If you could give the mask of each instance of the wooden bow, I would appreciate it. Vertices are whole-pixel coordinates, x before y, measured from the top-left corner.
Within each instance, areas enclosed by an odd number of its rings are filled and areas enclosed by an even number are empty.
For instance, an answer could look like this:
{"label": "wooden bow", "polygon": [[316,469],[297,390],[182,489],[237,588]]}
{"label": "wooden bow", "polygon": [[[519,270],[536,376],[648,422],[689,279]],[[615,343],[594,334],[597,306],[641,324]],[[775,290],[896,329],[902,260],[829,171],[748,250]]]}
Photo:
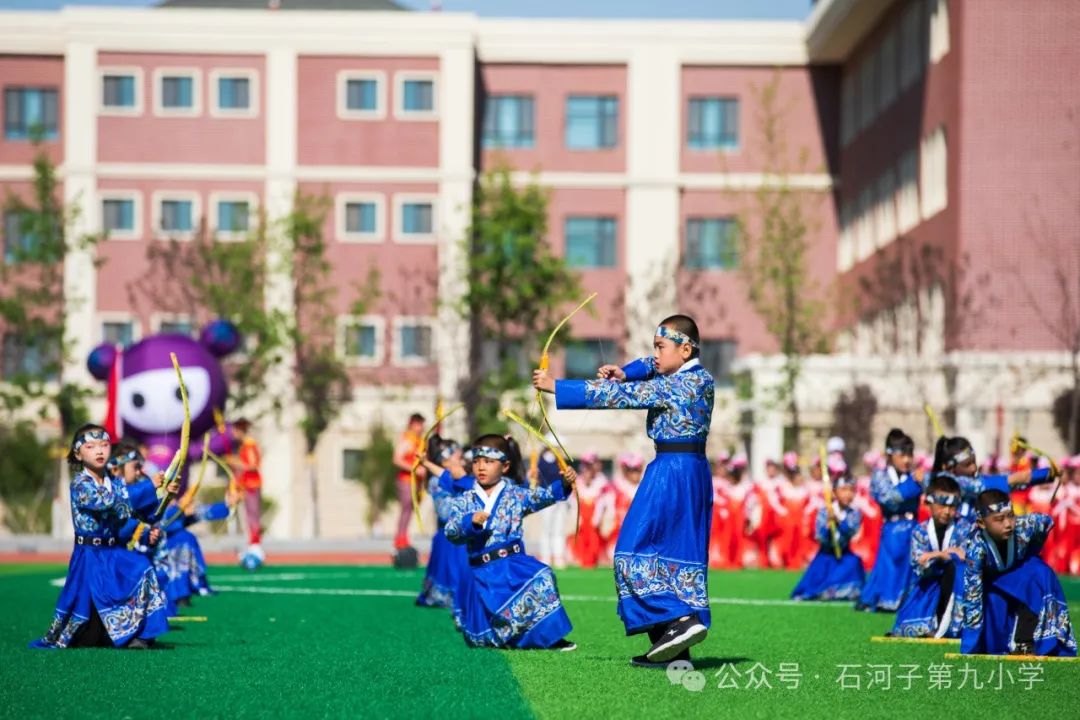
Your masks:
{"label": "wooden bow", "polygon": [[427,453],[427,448],[430,437],[446,418],[465,406],[459,403],[446,412],[442,413],[442,404],[440,400],[436,407],[436,416],[434,421],[422,436],[416,450],[413,462],[410,471],[410,488],[414,513],[419,529],[423,532],[422,520],[419,510],[419,496],[416,472]]}
{"label": "wooden bow", "polygon": [[[506,417],[523,428],[531,435],[537,439],[553,453],[561,472],[565,472],[569,467],[569,462],[561,455],[553,444],[537,429],[533,427],[521,417],[509,409],[503,409],[502,413]],[[576,482],[573,487],[575,497],[578,502],[579,510],[575,522],[575,541],[576,541],[580,526],[580,499]]]}
{"label": "wooden bow", "polygon": [[1015,436],[1014,441],[1021,449],[1025,449],[1037,455],[1047,459],[1056,478],[1056,482],[1049,503],[1052,507],[1060,486],[1063,475],[1059,467],[1050,455],[1039,449],[1032,446],[1024,440]]}
{"label": "wooden bow", "polygon": [[[550,357],[549,353],[551,344],[558,333],[569,321],[573,316],[593,300],[599,294],[595,292],[590,295],[571,312],[558,323],[549,335],[543,347],[538,366],[540,370],[547,371],[550,366]],[[553,448],[550,448],[560,460],[560,466],[567,465],[574,461],[554,430],[546,411],[546,407],[541,391],[537,389],[535,396],[543,421],[540,427],[541,431],[545,426],[555,440],[561,453]],[[531,426],[525,426],[531,430]]]}
{"label": "wooden bow", "polygon": [[192,503],[197,495],[203,481],[208,462],[209,446],[209,432],[203,437],[203,450],[198,473],[195,483],[191,485],[178,502],[178,506],[174,512],[169,516],[161,521],[162,527],[167,527],[179,517]]}
{"label": "wooden bow", "polygon": [[[165,473],[165,487],[180,475],[184,466],[189,447],[190,436],[191,416],[187,391],[179,364],[175,353],[170,352],[170,357],[178,379],[184,416],[181,432],[181,444]],[[160,515],[173,497],[171,493],[166,492],[160,502],[155,515]]]}
{"label": "wooden bow", "polygon": [[822,476],[824,497],[827,515],[827,524],[835,556],[838,560],[842,557],[842,552],[840,546],[837,525],[832,505],[833,498],[831,477],[827,465],[825,445],[819,446],[819,459]]}

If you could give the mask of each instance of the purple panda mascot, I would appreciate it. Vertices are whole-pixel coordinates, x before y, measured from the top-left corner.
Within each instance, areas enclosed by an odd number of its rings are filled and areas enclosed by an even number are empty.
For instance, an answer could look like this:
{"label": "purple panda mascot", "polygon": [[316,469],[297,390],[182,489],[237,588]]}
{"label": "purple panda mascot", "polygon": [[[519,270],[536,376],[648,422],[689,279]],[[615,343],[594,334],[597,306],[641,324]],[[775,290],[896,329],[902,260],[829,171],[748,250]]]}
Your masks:
{"label": "purple panda mascot", "polygon": [[111,344],[98,345],[88,356],[87,367],[96,379],[109,382],[109,406],[105,426],[116,439],[122,436],[135,439],[147,447],[147,460],[159,468],[167,467],[180,446],[180,433],[184,418],[178,383],[169,354],[176,353],[187,389],[191,418],[191,440],[182,480],[186,480],[187,469],[201,457],[204,434],[210,432],[210,451],[225,455],[231,451],[229,431],[219,432],[214,415],[223,413],[227,395],[226,376],[219,360],[240,347],[240,336],[236,327],[226,320],[215,320],[203,328],[198,340],[179,334],[159,334],[150,336],[122,350]]}

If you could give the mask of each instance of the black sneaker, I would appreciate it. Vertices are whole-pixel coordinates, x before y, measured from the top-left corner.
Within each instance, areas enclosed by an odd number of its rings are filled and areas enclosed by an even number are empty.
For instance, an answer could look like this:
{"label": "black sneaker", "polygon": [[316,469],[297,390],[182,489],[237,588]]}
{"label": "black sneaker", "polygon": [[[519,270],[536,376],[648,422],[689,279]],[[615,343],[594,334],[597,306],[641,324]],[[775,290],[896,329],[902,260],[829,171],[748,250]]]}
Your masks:
{"label": "black sneaker", "polygon": [[707,629],[698,619],[696,614],[671,622],[662,636],[645,655],[649,661],[666,663],[672,661],[683,651],[703,641],[707,633]]}
{"label": "black sneaker", "polygon": [[1017,642],[1014,649],[1008,654],[1013,655],[1032,655],[1034,652],[1032,644],[1021,642]]}
{"label": "black sneaker", "polygon": [[576,650],[578,646],[573,642],[563,638],[558,641],[548,648],[546,649],[567,652]]}
{"label": "black sneaker", "polygon": [[127,649],[136,650],[146,650],[152,647],[151,641],[147,641],[139,638],[134,638],[127,643],[124,647]]}
{"label": "black sneaker", "polygon": [[665,669],[670,662],[681,660],[690,661],[690,654],[689,649],[685,649],[678,655],[670,660],[665,662],[658,662],[650,661],[646,655],[641,655],[631,658],[630,663],[632,667],[639,667],[659,669]]}

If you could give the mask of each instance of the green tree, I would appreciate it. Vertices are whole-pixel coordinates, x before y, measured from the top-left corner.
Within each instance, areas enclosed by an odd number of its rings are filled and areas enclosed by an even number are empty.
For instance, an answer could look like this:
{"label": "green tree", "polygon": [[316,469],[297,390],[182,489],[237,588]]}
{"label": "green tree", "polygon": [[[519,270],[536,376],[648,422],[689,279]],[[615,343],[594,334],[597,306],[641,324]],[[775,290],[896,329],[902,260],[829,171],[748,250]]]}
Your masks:
{"label": "green tree", "polygon": [[533,181],[520,188],[514,184],[509,166],[501,163],[483,175],[474,194],[471,225],[466,241],[468,286],[462,302],[462,312],[469,322],[470,340],[469,372],[460,389],[466,407],[470,437],[483,432],[504,431],[506,427],[498,412],[505,393],[520,389],[523,402],[528,395],[530,371],[539,355],[546,333],[554,327],[569,302],[581,298],[580,280],[563,259],[555,255],[546,239],[548,193]]}
{"label": "green tree", "polygon": [[802,431],[796,391],[805,356],[827,350],[826,309],[821,289],[808,268],[810,222],[804,209],[808,196],[791,189],[790,173],[805,169],[807,153],[805,148],[800,149],[797,160],[791,162],[787,143],[786,110],[781,103],[779,71],[767,84],[752,89],[756,123],[761,135],[760,151],[765,180],[754,194],[753,202],[738,218],[739,270],[745,281],[750,302],[779,346],[784,362],[782,385],[777,390],[778,400],[787,408],[793,441],[797,448]]}
{"label": "green tree", "polygon": [[[13,437],[25,438],[31,413],[38,421],[57,424],[60,438],[52,437],[45,447],[60,447],[79,425],[88,420],[86,401],[92,390],[65,377],[64,366],[73,360],[66,310],[82,300],[64,293],[64,263],[69,254],[91,250],[101,238],[72,232],[72,225],[77,219],[77,208],[64,206],[54,163],[39,145],[34,159],[32,187],[27,196],[8,192],[3,211],[4,254],[0,261],[0,325],[2,331],[0,409],[4,414],[2,425],[15,430]],[[11,474],[0,475],[0,491],[11,512],[33,519],[41,513],[16,506],[40,495],[50,501],[63,472],[41,474],[17,463]],[[47,518],[30,529],[48,530]],[[38,489],[29,493],[26,482]],[[3,488],[15,488],[7,494]]]}

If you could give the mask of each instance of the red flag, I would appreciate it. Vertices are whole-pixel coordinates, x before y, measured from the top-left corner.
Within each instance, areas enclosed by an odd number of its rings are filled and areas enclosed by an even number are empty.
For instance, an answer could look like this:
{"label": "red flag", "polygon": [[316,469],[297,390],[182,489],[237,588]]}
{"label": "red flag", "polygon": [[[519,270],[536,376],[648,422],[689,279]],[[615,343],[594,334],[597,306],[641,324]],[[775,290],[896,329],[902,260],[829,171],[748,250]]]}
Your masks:
{"label": "red flag", "polygon": [[109,434],[114,444],[120,441],[123,432],[122,420],[118,411],[118,397],[122,366],[122,348],[117,345],[116,359],[113,364],[110,374],[107,392],[107,407],[106,416],[103,424],[105,429]]}

